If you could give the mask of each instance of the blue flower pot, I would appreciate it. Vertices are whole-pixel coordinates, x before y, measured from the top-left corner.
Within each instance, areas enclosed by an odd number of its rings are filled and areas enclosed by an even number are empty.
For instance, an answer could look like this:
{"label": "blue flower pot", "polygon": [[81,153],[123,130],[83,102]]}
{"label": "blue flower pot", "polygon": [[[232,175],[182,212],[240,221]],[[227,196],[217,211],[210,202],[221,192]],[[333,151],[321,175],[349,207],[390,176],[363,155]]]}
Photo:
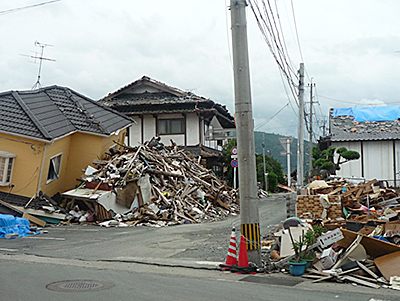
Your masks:
{"label": "blue flower pot", "polygon": [[306,260],[306,266],[305,267],[306,269],[311,267],[314,260],[312,259],[310,260]]}
{"label": "blue flower pot", "polygon": [[306,261],[301,261],[298,263],[289,261],[290,268],[290,272],[292,276],[300,276],[304,274],[306,267]]}

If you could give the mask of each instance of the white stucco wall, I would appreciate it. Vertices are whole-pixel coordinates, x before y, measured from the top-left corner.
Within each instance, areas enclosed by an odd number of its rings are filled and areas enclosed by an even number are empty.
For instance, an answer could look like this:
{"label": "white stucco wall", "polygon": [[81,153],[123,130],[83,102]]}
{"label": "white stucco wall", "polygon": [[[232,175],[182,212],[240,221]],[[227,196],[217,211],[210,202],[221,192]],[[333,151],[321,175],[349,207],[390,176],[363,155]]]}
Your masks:
{"label": "white stucco wall", "polygon": [[144,115],[143,118],[143,127],[144,141],[142,142],[148,141],[157,135],[155,131],[156,127],[156,123],[155,118],[151,115]]}
{"label": "white stucco wall", "polygon": [[139,145],[139,142],[141,142],[141,126],[142,128],[141,120],[140,118],[135,116],[136,117],[132,117],[133,120],[135,120],[136,124],[132,125],[129,129],[129,145],[131,146],[135,146]]}
{"label": "white stucco wall", "polygon": [[178,145],[184,145],[184,135],[182,134],[177,134],[175,135],[160,135],[161,141],[164,145],[169,146],[171,145],[171,139]]}
{"label": "white stucco wall", "polygon": [[[361,142],[335,142],[331,144],[337,148],[345,147],[349,150],[353,150],[359,152],[362,157],[357,160],[348,162],[342,165],[340,170],[337,173],[338,176],[349,177],[362,177],[362,163],[364,170],[364,178],[368,180],[376,179],[379,180],[389,180],[389,184],[394,185],[394,179],[393,141],[363,141],[361,151]],[[400,170],[400,142],[396,142],[396,162],[397,170]],[[397,185],[400,184],[397,180]]]}
{"label": "white stucco wall", "polygon": [[[362,162],[360,157],[360,159],[348,162],[341,165],[341,168],[337,173],[338,176],[347,177],[352,177],[361,178],[362,176],[362,170],[361,166]],[[337,149],[341,147],[345,147],[349,150],[357,151],[361,154],[361,142],[336,142],[331,144]],[[335,163],[338,157],[335,153]]]}
{"label": "white stucco wall", "polygon": [[189,146],[193,146],[199,144],[200,140],[199,135],[199,118],[197,114],[195,113],[190,113],[186,115],[186,121],[187,141],[187,145]]}
{"label": "white stucco wall", "polygon": [[394,180],[393,169],[393,141],[369,141],[363,143],[364,166],[364,170],[365,178],[369,179],[388,180]]}

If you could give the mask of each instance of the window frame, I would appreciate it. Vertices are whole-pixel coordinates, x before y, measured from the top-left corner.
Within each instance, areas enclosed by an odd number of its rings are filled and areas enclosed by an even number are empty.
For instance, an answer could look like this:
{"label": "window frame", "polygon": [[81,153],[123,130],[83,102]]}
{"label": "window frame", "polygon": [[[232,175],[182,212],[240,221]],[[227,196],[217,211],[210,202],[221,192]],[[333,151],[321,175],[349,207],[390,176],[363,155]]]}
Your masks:
{"label": "window frame", "polygon": [[[47,184],[55,180],[58,180],[60,175],[62,162],[63,153],[60,153],[50,158],[49,167],[46,183]],[[55,159],[56,159],[59,158],[59,164],[57,169],[57,166],[54,164],[56,163]],[[50,177],[52,172],[54,175],[52,173],[52,177]],[[55,170],[50,170],[53,169]]]}
{"label": "window frame", "polygon": [[[157,119],[157,136],[160,135],[172,135],[185,134],[186,129],[185,128],[185,118],[183,117],[181,118],[161,118]],[[173,132],[172,129],[171,123],[175,121],[179,121],[181,126],[181,128],[179,132]],[[167,122],[166,126],[166,130],[165,132],[161,132],[160,130],[161,128],[160,123],[163,122]]]}
{"label": "window frame", "polygon": [[[0,159],[4,159],[4,168],[2,174],[1,176],[0,174],[0,186],[7,186],[11,184],[12,176],[14,167],[15,159],[17,156],[14,154],[3,151],[0,151]],[[11,158],[11,162],[10,164],[10,160]]]}

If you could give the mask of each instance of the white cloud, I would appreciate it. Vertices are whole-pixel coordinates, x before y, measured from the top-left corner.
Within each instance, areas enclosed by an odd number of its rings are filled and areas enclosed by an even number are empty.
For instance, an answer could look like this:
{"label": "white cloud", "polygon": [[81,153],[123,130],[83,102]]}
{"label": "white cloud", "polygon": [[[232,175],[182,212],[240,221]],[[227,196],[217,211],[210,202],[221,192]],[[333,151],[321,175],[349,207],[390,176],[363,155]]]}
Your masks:
{"label": "white cloud", "polygon": [[[201,1],[170,0],[132,1],[125,0],[105,1],[63,0],[55,3],[7,14],[0,14],[0,20],[2,45],[0,49],[2,74],[0,81],[1,90],[30,89],[36,81],[38,65],[30,63],[31,59],[19,55],[41,50],[33,45],[36,40],[54,45],[45,49],[44,57],[54,58],[56,62],[43,61],[42,85],[56,84],[69,87],[93,99],[98,99],[119,88],[145,75],[184,90],[188,90],[227,105],[230,112],[234,112],[232,63],[231,54],[228,1],[205,0]],[[320,106],[316,110],[320,118],[328,113],[329,108],[359,105],[369,102],[391,104],[400,103],[398,89],[400,78],[400,40],[398,11],[400,11],[400,2],[360,0],[348,1],[332,1],[305,0],[294,4],[298,31],[307,74],[307,85],[312,77],[317,86],[317,96]],[[253,113],[256,127],[270,118],[286,104],[288,100],[277,66],[257,26],[249,7],[247,13]],[[277,0],[284,37],[295,72],[301,62],[291,8],[291,0]],[[296,108],[287,107],[260,130],[297,136]],[[0,11],[16,7],[31,5],[41,1],[15,0],[0,4]],[[306,88],[305,101],[309,100],[309,90]]]}

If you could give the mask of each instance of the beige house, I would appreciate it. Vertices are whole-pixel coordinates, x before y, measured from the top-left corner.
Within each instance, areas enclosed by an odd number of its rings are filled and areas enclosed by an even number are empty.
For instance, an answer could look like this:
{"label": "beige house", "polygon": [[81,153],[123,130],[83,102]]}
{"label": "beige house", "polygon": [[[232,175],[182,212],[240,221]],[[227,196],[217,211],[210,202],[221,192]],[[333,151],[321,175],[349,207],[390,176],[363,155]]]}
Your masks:
{"label": "beige house", "polygon": [[4,199],[12,195],[30,199],[41,191],[48,196],[74,188],[79,183],[77,179],[82,175],[82,170],[92,163],[93,159],[99,159],[112,147],[118,142],[124,141],[127,128],[135,123],[130,118],[100,104],[68,88],[57,86],[51,86],[32,91],[12,91],[0,93],[0,199]]}

